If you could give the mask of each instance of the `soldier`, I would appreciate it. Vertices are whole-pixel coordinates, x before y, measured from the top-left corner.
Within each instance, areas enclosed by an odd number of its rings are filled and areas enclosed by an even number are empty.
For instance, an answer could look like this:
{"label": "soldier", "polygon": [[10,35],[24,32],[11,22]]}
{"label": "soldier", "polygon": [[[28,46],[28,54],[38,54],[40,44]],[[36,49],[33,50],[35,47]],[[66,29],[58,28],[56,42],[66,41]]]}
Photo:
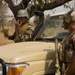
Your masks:
{"label": "soldier", "polygon": [[[61,44],[62,44],[62,57],[61,55],[62,59],[60,59],[60,63],[62,63],[62,66],[60,66],[62,69],[61,68],[62,75],[74,75],[75,73],[75,11],[71,11],[69,12],[68,12],[64,19],[64,23],[63,21],[64,25],[63,24],[64,29],[65,29],[69,31],[69,35],[64,39],[63,40]],[[64,68],[65,66],[65,70],[63,72],[63,63],[65,64]]]}
{"label": "soldier", "polygon": [[34,30],[34,29],[33,25],[29,24],[29,19],[28,21],[29,17],[29,16],[26,10],[24,10],[22,9],[18,11],[17,16],[17,21],[15,25],[15,31],[13,35],[12,36],[8,36],[8,38],[14,40],[16,42],[21,42],[28,41],[29,37],[30,39],[32,34]]}

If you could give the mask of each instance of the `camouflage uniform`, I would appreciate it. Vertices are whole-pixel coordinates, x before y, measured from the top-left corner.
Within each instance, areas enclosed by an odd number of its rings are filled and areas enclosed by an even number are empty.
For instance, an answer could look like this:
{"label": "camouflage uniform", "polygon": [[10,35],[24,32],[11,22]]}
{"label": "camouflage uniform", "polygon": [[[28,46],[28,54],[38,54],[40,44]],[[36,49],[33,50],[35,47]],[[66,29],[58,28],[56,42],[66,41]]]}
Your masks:
{"label": "camouflage uniform", "polygon": [[16,30],[14,34],[14,41],[17,42],[21,42],[28,41],[31,37],[34,30],[34,29],[33,25],[32,25],[28,23],[25,24],[24,24],[18,29],[17,30],[17,26],[15,30]]}
{"label": "camouflage uniform", "polygon": [[15,31],[14,35],[10,36],[9,35],[9,39],[11,39],[15,41],[16,42],[21,42],[28,41],[31,37],[34,30],[34,26],[30,24],[29,23],[28,18],[29,20],[29,16],[26,9],[24,9],[26,10],[22,9],[20,10],[19,10],[17,14],[17,17],[18,21],[17,19],[18,24],[15,25]]}
{"label": "camouflage uniform", "polygon": [[[61,45],[62,45],[60,51],[60,56],[59,54],[60,58],[60,67],[61,73],[65,73],[65,75],[71,75],[75,74],[75,70],[74,72],[75,67],[73,67],[75,62],[75,30],[73,30],[73,31],[70,35],[66,37],[62,40]],[[75,10],[74,12],[72,11],[71,11],[65,16],[64,21],[64,29],[67,29],[68,31],[68,26],[71,25],[72,22],[75,22]]]}

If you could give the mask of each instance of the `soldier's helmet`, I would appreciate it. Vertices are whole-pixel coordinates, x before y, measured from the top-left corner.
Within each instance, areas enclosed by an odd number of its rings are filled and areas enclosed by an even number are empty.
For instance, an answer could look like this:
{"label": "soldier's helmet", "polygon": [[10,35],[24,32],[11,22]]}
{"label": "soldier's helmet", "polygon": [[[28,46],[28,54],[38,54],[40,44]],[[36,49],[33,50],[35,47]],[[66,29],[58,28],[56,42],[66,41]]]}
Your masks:
{"label": "soldier's helmet", "polygon": [[64,30],[65,29],[67,29],[68,25],[69,25],[73,22],[75,21],[75,11],[73,10],[72,10],[68,12],[65,16],[63,20],[64,20],[63,23]]}
{"label": "soldier's helmet", "polygon": [[29,18],[29,16],[27,10],[22,9],[18,11],[17,16],[18,17],[25,17]]}

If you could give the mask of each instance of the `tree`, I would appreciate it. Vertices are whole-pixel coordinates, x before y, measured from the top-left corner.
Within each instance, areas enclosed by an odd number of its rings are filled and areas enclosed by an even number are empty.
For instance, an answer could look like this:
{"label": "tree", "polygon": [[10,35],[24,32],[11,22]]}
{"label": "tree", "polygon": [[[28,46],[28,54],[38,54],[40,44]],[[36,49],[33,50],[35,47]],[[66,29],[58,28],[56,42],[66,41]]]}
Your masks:
{"label": "tree", "polygon": [[4,29],[4,25],[3,27],[5,20],[6,22],[6,18],[7,16],[6,15],[7,7],[6,3],[4,4],[1,3],[0,6],[0,30]]}
{"label": "tree", "polygon": [[[12,1],[13,0],[5,0],[3,1],[7,2],[9,7],[13,13],[16,19],[17,15],[16,17],[18,11],[21,9],[23,9],[27,8],[28,12],[30,17],[33,16],[35,11],[39,10],[44,11],[45,10],[49,10],[62,5],[70,1],[71,1],[73,0],[22,0],[21,3],[16,6],[15,7]],[[31,4],[29,4],[30,2],[31,1]]]}

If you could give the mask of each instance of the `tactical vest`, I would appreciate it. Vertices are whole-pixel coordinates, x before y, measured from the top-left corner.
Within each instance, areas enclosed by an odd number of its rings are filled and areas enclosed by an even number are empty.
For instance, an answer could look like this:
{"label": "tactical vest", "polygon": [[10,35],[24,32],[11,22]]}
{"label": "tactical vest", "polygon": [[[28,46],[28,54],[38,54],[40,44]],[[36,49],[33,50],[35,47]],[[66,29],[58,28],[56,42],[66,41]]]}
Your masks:
{"label": "tactical vest", "polygon": [[65,63],[69,63],[68,64],[71,62],[73,53],[74,47],[73,38],[72,38],[75,33],[74,31],[70,36],[64,38],[61,43],[62,46],[60,52],[60,60]]}

